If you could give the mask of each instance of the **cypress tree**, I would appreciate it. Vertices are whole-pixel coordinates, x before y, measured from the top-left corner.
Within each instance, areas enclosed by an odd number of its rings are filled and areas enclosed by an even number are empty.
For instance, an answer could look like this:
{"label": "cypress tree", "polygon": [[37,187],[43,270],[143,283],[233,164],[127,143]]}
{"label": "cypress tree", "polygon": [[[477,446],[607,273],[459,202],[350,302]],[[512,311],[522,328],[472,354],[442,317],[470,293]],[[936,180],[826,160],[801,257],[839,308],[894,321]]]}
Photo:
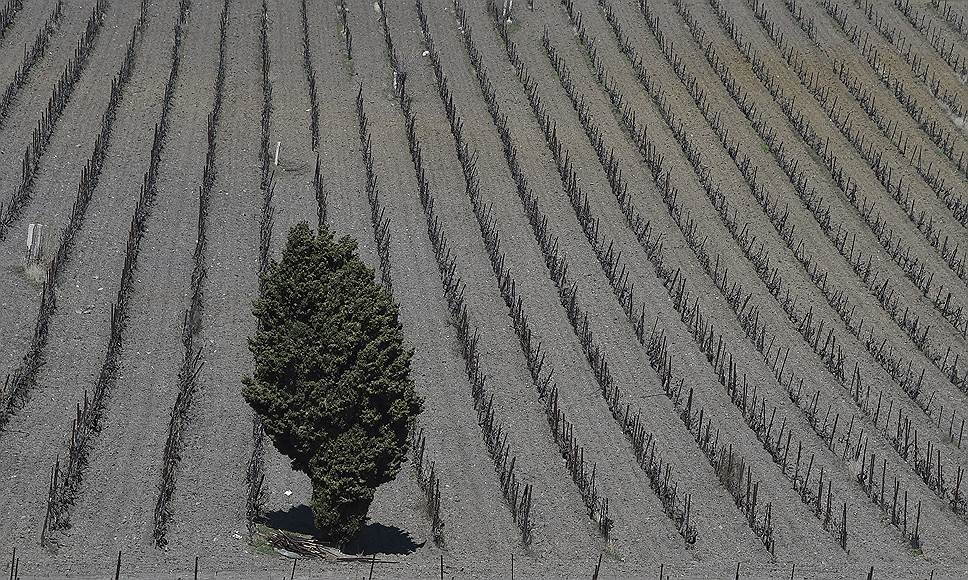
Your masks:
{"label": "cypress tree", "polygon": [[271,262],[253,311],[260,325],[248,344],[255,361],[253,377],[243,378],[243,396],[261,418],[265,430],[277,448],[291,460],[294,469],[307,473],[313,485],[312,504],[315,522],[321,537],[342,546],[361,532],[376,487],[395,478],[408,451],[408,431],[422,404],[409,377],[412,352],[405,347],[397,307],[389,293],[374,280],[374,273],[358,258],[356,242],[347,237],[337,239],[325,228],[317,236],[304,221],[291,229],[281,260]]}

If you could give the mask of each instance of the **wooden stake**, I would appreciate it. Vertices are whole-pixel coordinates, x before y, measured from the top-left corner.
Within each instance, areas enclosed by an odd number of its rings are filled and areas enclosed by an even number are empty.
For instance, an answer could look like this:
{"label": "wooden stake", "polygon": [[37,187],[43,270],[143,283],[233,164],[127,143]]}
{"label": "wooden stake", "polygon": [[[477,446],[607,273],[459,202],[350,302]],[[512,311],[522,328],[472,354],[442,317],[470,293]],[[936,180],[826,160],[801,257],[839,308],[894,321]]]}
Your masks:
{"label": "wooden stake", "polygon": [[737,562],[736,566],[735,575],[735,580],[739,580],[740,576],[740,562]]}
{"label": "wooden stake", "polygon": [[121,564],[121,551],[119,551],[118,554],[117,558],[116,569],[114,577],[115,580],[119,580],[120,576]]}
{"label": "wooden stake", "polygon": [[592,580],[598,580],[599,575],[602,561],[603,555],[601,552],[598,561],[596,565],[593,573]]}
{"label": "wooden stake", "polygon": [[292,569],[291,573],[290,580],[293,580],[294,578],[295,571],[296,567],[296,563],[297,561],[295,558],[293,561]]}
{"label": "wooden stake", "polygon": [[[369,572],[368,580],[372,580],[376,560],[375,555],[375,551],[371,558],[371,564]],[[295,560],[294,562],[294,567],[295,565]]]}
{"label": "wooden stake", "polygon": [[199,560],[199,556],[196,555],[194,561],[194,580],[198,580]]}

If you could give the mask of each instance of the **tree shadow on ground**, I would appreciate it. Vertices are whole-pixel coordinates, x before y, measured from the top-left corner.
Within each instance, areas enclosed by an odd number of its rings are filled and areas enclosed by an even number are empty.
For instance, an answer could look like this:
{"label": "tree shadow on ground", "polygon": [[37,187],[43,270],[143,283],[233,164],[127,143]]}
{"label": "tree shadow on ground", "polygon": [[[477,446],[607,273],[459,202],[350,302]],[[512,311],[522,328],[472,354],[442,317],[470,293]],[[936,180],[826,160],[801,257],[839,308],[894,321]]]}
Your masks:
{"label": "tree shadow on ground", "polygon": [[[397,527],[371,522],[366,525],[358,538],[346,546],[346,553],[372,554],[405,555],[413,553],[425,543],[415,543],[409,533]],[[264,525],[277,530],[314,536],[318,536],[318,530],[315,525],[312,511],[310,507],[306,505],[292,506],[286,510],[280,510],[270,511],[264,514]]]}
{"label": "tree shadow on ground", "polygon": [[269,511],[264,514],[264,523],[269,527],[282,531],[304,534],[313,536],[317,535],[317,529],[315,525],[312,511],[310,507],[305,505],[292,506],[285,511],[279,510]]}
{"label": "tree shadow on ground", "polygon": [[395,526],[389,526],[378,523],[369,523],[364,528],[358,538],[349,544],[347,549],[352,552],[364,554],[382,554],[403,555],[412,554],[425,543],[417,544],[411,537],[409,533]]}

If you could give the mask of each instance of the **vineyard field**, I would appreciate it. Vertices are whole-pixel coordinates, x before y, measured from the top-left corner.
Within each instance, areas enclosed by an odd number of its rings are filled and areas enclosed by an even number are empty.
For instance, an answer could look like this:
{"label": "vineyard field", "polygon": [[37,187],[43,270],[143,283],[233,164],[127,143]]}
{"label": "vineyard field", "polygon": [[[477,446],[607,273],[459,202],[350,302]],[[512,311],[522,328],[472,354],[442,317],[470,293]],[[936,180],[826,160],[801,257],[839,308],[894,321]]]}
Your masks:
{"label": "vineyard field", "polygon": [[[948,0],[0,0],[0,559],[12,578],[362,577],[961,578],[968,572],[968,2]],[[378,489],[363,534],[343,551],[353,557],[307,558],[266,543],[278,531],[309,537],[314,532],[310,480],[275,449],[241,393],[261,276],[282,253],[290,228],[301,222],[355,239],[360,257],[396,300],[423,409],[413,427],[407,461],[394,480]]]}

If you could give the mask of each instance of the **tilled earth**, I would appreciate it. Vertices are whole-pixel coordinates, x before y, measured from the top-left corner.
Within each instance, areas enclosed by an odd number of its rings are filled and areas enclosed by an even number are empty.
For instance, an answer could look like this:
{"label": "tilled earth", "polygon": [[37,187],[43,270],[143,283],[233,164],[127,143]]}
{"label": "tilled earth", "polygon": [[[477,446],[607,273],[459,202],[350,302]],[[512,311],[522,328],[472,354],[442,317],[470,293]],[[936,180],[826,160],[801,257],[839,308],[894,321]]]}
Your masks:
{"label": "tilled earth", "polygon": [[[714,0],[431,0],[361,3],[308,0],[7,0],[0,11],[0,272],[0,372],[9,377],[0,399],[0,542],[22,577],[106,577],[120,567],[125,577],[189,577],[259,577],[533,577],[731,577],[960,577],[968,575],[968,444],[964,431],[968,405],[968,158],[968,8],[956,1]],[[375,562],[294,561],[263,544],[267,528],[313,534],[309,481],[271,447],[240,393],[260,274],[300,220],[354,238],[360,255],[397,299],[424,408],[415,428],[423,444],[392,482],[379,489],[363,536],[346,550],[375,558]],[[46,231],[38,261],[26,263],[24,242],[30,223]]]}

